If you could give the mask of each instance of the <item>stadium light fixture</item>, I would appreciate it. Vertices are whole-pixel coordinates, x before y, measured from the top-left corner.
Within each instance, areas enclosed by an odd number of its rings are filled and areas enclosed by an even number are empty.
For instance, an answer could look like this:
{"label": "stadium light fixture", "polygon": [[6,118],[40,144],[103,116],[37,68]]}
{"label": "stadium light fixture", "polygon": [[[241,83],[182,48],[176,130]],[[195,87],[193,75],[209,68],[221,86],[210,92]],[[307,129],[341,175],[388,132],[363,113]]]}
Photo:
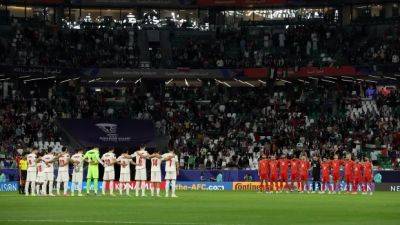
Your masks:
{"label": "stadium light fixture", "polygon": [[165,82],[166,86],[167,85],[173,81],[172,77],[171,79]]}
{"label": "stadium light fixture", "polygon": [[264,84],[265,86],[266,82],[261,80],[260,78],[258,81],[263,84]]}
{"label": "stadium light fixture", "polygon": [[39,80],[42,80],[44,78],[31,78],[33,79],[24,80],[24,83],[27,82]]}
{"label": "stadium light fixture", "polygon": [[309,84],[311,82],[301,79],[297,79],[297,80],[306,84]]}
{"label": "stadium light fixture", "polygon": [[71,79],[68,79],[61,81],[60,84],[63,83],[71,81]]}
{"label": "stadium light fixture", "polygon": [[185,80],[185,84],[188,88],[190,86],[186,78],[183,80]]}
{"label": "stadium light fixture", "polygon": [[321,81],[329,83],[335,83],[337,82],[325,79],[321,79]]}
{"label": "stadium light fixture", "polygon": [[140,82],[141,82],[142,78],[139,78],[139,79],[135,81],[135,85],[136,84]]}
{"label": "stadium light fixture", "polygon": [[337,78],[329,76],[325,76],[325,78],[336,80],[337,80]]}

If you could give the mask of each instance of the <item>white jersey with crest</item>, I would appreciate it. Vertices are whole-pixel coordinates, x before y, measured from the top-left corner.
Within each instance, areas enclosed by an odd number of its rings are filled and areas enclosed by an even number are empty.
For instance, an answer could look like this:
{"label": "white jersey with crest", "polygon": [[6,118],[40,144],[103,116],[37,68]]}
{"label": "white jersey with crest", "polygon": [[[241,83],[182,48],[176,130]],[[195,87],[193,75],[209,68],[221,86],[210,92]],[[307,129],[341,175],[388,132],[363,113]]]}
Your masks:
{"label": "white jersey with crest", "polygon": [[50,154],[47,154],[43,156],[42,159],[46,164],[44,171],[46,173],[53,173],[54,171],[54,163],[52,162],[51,161],[55,159],[54,155]]}
{"label": "white jersey with crest", "polygon": [[59,157],[58,161],[59,165],[58,171],[63,172],[65,172],[69,170],[69,165],[70,155],[68,153],[64,153]]}
{"label": "white jersey with crest", "polygon": [[114,170],[114,165],[112,163],[116,158],[115,154],[112,152],[108,152],[104,154],[103,154],[101,159],[104,163],[104,171],[107,172],[113,172]]}
{"label": "white jersey with crest", "polygon": [[[162,155],[162,158],[166,160],[165,163],[165,171],[170,172],[175,172],[177,171],[176,164],[178,161],[179,163],[178,157],[172,153],[167,153]],[[168,160],[165,159],[173,155],[174,155],[175,156]]]}
{"label": "white jersey with crest", "polygon": [[125,157],[126,156],[122,155],[120,156],[119,156],[117,160],[120,164],[120,173],[123,174],[130,174],[130,164],[132,161],[132,159],[125,158]]}
{"label": "white jersey with crest", "polygon": [[154,171],[160,172],[161,170],[161,162],[162,160],[160,158],[154,157],[150,159],[151,163],[151,172],[156,172]]}
{"label": "white jersey with crest", "polygon": [[[74,164],[74,168],[73,172],[75,173],[79,173],[79,172],[83,173],[83,160],[84,162],[83,154],[81,153],[77,153],[71,156],[71,160],[73,160],[74,161],[73,166]],[[77,164],[74,162],[78,162]]]}
{"label": "white jersey with crest", "polygon": [[32,171],[32,172],[36,171],[36,165],[37,155],[33,153],[32,153],[28,155],[27,156],[28,167],[27,171],[29,172]]}
{"label": "white jersey with crest", "polygon": [[[149,155],[148,154],[147,151],[143,150],[140,150],[131,155],[132,158],[135,159],[136,164],[135,169],[138,170],[146,169],[146,159],[145,157]],[[142,154],[144,157],[142,157],[138,154]]]}

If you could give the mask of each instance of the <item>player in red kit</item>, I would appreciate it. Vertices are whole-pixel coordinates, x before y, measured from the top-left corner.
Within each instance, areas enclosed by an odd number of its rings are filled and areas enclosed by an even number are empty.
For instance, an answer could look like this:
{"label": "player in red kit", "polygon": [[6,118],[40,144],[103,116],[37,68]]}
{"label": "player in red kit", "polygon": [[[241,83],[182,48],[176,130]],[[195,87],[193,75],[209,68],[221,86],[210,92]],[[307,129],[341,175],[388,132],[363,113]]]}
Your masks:
{"label": "player in red kit", "polygon": [[269,188],[271,194],[274,189],[277,193],[276,183],[278,180],[278,159],[277,161],[275,155],[273,155],[272,154],[271,159],[269,162],[269,170],[270,174],[269,179],[270,179]]}
{"label": "player in red kit", "polygon": [[331,164],[332,174],[333,180],[333,184],[334,188],[333,189],[333,193],[337,193],[336,192],[340,194],[340,170],[342,162],[342,161],[338,159],[338,155],[336,154],[335,154],[333,159],[330,164]]}
{"label": "player in red kit", "polygon": [[306,156],[302,155],[301,158],[299,166],[300,191],[305,192],[307,186],[308,176],[310,166],[310,162],[307,160]]}
{"label": "player in red kit", "polygon": [[258,164],[258,173],[261,183],[260,187],[260,191],[266,191],[267,187],[267,183],[269,170],[269,163],[266,155],[264,154],[262,154],[261,159]]}
{"label": "player in red kit", "polygon": [[[287,183],[288,179],[289,161],[286,157],[286,155],[282,155],[281,157],[282,158],[278,160],[279,164],[279,175],[280,180],[279,185],[278,189],[279,188],[281,192],[286,188],[287,193],[288,192],[288,188],[286,183],[286,185],[284,185],[285,181]],[[285,186],[287,187],[284,187]]]}
{"label": "player in red kit", "polygon": [[321,168],[322,180],[322,184],[321,193],[325,193],[327,190],[330,195],[331,191],[329,185],[330,187],[330,173],[331,165],[329,161],[328,161],[326,157],[323,157],[323,159],[321,163]]}
{"label": "player in red kit", "polygon": [[291,182],[290,187],[292,192],[293,191],[295,186],[299,191],[299,186],[298,182],[299,178],[299,168],[300,160],[296,158],[292,158],[290,162],[290,171],[291,175],[290,178]]}
{"label": "player in red kit", "polygon": [[353,173],[353,167],[354,163],[352,159],[351,158],[351,154],[347,154],[346,157],[346,158],[343,163],[344,165],[344,169],[345,173],[344,174],[344,178],[346,185],[346,192],[348,193],[352,191]]}
{"label": "player in red kit", "polygon": [[363,180],[362,178],[363,186],[363,195],[364,193],[366,194],[369,192],[370,195],[372,195],[372,189],[371,187],[373,179],[373,174],[372,170],[373,166],[368,157],[365,157],[363,165]]}
{"label": "player in red kit", "polygon": [[359,159],[356,158],[353,164],[353,175],[352,173],[353,183],[352,187],[353,194],[357,194],[358,189],[360,182],[361,184],[362,178],[362,173],[363,167],[361,163],[360,164]]}

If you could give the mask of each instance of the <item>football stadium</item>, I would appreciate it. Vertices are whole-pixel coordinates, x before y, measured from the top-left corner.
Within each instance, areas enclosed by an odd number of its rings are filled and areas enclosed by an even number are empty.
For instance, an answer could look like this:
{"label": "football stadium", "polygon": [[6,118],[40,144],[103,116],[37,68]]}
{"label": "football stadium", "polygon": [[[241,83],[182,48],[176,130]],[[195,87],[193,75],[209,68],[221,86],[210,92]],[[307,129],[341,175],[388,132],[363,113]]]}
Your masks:
{"label": "football stadium", "polygon": [[400,225],[400,61],[400,2],[392,0],[0,0],[0,224],[64,225],[69,224],[95,225],[104,224],[216,225],[314,225]]}

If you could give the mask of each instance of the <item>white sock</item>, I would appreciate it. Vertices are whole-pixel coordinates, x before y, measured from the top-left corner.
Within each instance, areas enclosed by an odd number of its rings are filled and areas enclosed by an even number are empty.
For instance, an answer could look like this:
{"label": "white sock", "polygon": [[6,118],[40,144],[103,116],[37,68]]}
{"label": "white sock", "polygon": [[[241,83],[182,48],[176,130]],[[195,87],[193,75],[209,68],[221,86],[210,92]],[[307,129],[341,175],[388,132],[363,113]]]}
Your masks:
{"label": "white sock", "polygon": [[125,183],[126,194],[129,195],[130,189],[129,183]]}
{"label": "white sock", "polygon": [[160,195],[160,188],[156,188],[157,197],[158,196]]}
{"label": "white sock", "polygon": [[79,181],[78,184],[78,193],[81,194],[82,190],[82,181]]}
{"label": "white sock", "polygon": [[170,184],[170,180],[166,180],[166,182],[165,186],[166,184],[165,188],[166,192],[166,196],[170,195],[169,194]]}
{"label": "white sock", "polygon": [[35,194],[36,193],[35,190],[36,186],[36,182],[34,181],[32,182],[31,183],[31,194]]}
{"label": "white sock", "polygon": [[63,192],[64,190],[64,195],[66,195],[68,190],[68,182],[65,182],[64,180],[64,188]]}
{"label": "white sock", "polygon": [[141,183],[141,181],[136,181],[135,188],[135,195],[138,196],[139,194],[139,190]]}
{"label": "white sock", "polygon": [[145,190],[146,186],[145,188],[146,185],[145,181],[142,181],[141,184],[141,192],[143,197],[145,194]]}
{"label": "white sock", "polygon": [[122,195],[123,187],[124,184],[120,182],[119,185],[119,191],[120,195]]}
{"label": "white sock", "polygon": [[151,196],[154,196],[154,183],[151,183],[150,189],[151,191]]}
{"label": "white sock", "polygon": [[103,181],[102,184],[102,194],[104,195],[105,194],[106,186],[106,181]]}
{"label": "white sock", "polygon": [[176,180],[172,180],[171,183],[172,195],[175,195],[176,184]]}
{"label": "white sock", "polygon": [[57,182],[56,185],[56,190],[58,196],[60,194],[60,190],[61,182]]}
{"label": "white sock", "polygon": [[31,182],[26,182],[25,185],[25,194],[28,195],[29,193],[28,194],[29,189],[29,186]]}
{"label": "white sock", "polygon": [[46,192],[48,181],[44,181],[44,183],[42,185],[42,194],[44,194],[45,196]]}
{"label": "white sock", "polygon": [[76,185],[78,185],[74,182],[72,182],[71,185],[71,191],[70,189],[71,194],[74,194],[76,189]]}
{"label": "white sock", "polygon": [[49,181],[49,194],[53,194],[53,181]]}
{"label": "white sock", "polygon": [[40,184],[37,184],[36,187],[36,194],[39,195],[40,193]]}
{"label": "white sock", "polygon": [[109,184],[110,194],[113,194],[114,186],[112,179],[110,182],[109,180]]}

